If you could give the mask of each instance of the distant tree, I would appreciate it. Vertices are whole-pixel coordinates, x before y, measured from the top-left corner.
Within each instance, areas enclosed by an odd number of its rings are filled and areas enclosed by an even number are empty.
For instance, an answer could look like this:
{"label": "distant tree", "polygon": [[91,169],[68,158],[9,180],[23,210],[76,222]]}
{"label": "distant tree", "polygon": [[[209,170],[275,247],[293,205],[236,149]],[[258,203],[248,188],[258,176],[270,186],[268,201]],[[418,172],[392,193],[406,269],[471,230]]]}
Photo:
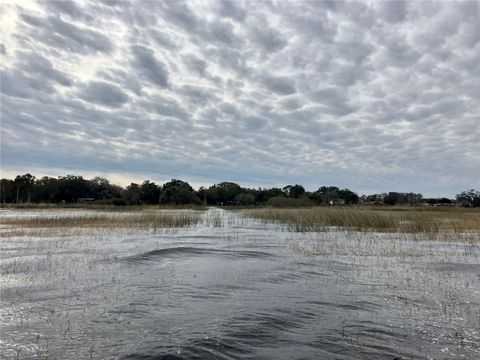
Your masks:
{"label": "distant tree", "polygon": [[411,193],[402,193],[401,196],[401,203],[403,204],[414,205],[418,203],[422,200],[423,196],[423,195],[419,193],[415,193],[409,192]]}
{"label": "distant tree", "polygon": [[427,198],[423,200],[428,204],[432,205],[437,204],[452,204],[453,202],[451,199],[443,197],[439,198]]}
{"label": "distant tree", "polygon": [[15,202],[16,198],[15,196],[16,194],[16,186],[13,180],[4,178],[3,177],[0,181],[0,202],[3,203],[11,203]]}
{"label": "distant tree", "polygon": [[462,206],[467,207],[480,207],[480,191],[476,191],[475,189],[471,189],[462,192],[456,195],[456,202]]}
{"label": "distant tree", "polygon": [[267,206],[276,207],[308,207],[315,206],[315,202],[308,198],[304,196],[297,198],[282,196],[277,196],[270,198],[266,203]]}
{"label": "distant tree", "polygon": [[140,203],[142,195],[142,191],[140,186],[136,183],[131,183],[131,184],[127,186],[125,190],[124,195],[125,202],[129,205],[137,205]]}
{"label": "distant tree", "polygon": [[389,192],[388,194],[384,195],[384,203],[390,205],[413,205],[419,202],[422,198],[422,194],[411,193]]}
{"label": "distant tree", "polygon": [[333,201],[340,199],[340,195],[339,194],[340,190],[338,187],[332,186],[321,186],[316,192],[311,195],[312,200],[314,200],[318,203],[323,204],[328,204]]}
{"label": "distant tree", "polygon": [[197,197],[198,197],[202,204],[206,205],[207,203],[207,194],[206,196],[207,189],[203,186],[202,185],[196,193],[195,193]]}
{"label": "distant tree", "polygon": [[235,201],[237,204],[244,205],[253,205],[255,202],[255,195],[253,192],[249,191],[250,192],[244,192],[239,194],[235,197]]}
{"label": "distant tree", "polygon": [[339,190],[338,193],[339,198],[345,201],[345,204],[349,205],[353,204],[357,204],[359,200],[359,196],[355,193],[352,191],[348,189],[341,189],[343,190]]}
{"label": "distant tree", "polygon": [[[57,178],[47,177],[37,179],[31,174],[17,175],[14,180],[6,179],[0,179],[0,202],[4,203],[23,202],[74,202],[83,197],[92,197],[106,203],[119,204],[156,204],[160,203],[171,204],[180,204],[199,203],[220,205],[224,204],[237,205],[248,205],[265,204],[273,206],[311,206],[315,204],[341,203],[354,204],[359,201],[358,195],[349,189],[340,189],[335,186],[323,186],[314,192],[306,192],[302,185],[288,185],[283,188],[262,188],[254,189],[244,188],[234,182],[223,182],[213,185],[208,188],[201,187],[197,192],[186,182],[174,178],[161,187],[146,179],[141,185],[133,183],[124,189],[110,183],[107,179],[100,177],[87,180],[80,176],[69,175]],[[397,192],[362,196],[361,201],[366,204],[414,205],[422,201],[422,194]],[[480,206],[480,192],[472,189],[462,192],[456,196],[456,202],[463,206],[476,207]],[[423,199],[428,204],[451,203],[452,199],[444,198]]]}
{"label": "distant tree", "polygon": [[237,184],[232,182],[222,182],[209,187],[205,192],[208,205],[209,204],[224,205],[231,204],[235,204],[237,195],[247,191]]}
{"label": "distant tree", "polygon": [[24,175],[17,175],[15,179],[14,178],[14,183],[16,187],[16,203],[27,201],[25,202],[31,202],[31,195],[35,181],[35,177],[28,173]]}
{"label": "distant tree", "polygon": [[107,179],[100,177],[96,177],[89,181],[89,185],[91,190],[91,195],[96,199],[103,199],[103,200],[107,199],[120,198],[122,194],[122,189],[116,185],[112,185]]}
{"label": "distant tree", "polygon": [[88,181],[81,176],[67,175],[68,176],[58,178],[59,192],[58,196],[60,201],[71,202],[76,202],[80,198],[91,197],[92,193]]}
{"label": "distant tree", "polygon": [[370,203],[380,205],[380,204],[384,204],[384,198],[385,194],[372,194],[368,195],[363,195],[361,199],[363,203]]}
{"label": "distant tree", "polygon": [[284,192],[285,196],[289,197],[291,188],[293,187],[292,185],[288,185],[284,187],[283,187],[282,191]]}
{"label": "distant tree", "polygon": [[255,203],[266,203],[270,198],[277,197],[286,197],[286,195],[283,191],[283,190],[279,188],[275,188],[265,189],[260,188],[254,192],[255,196]]}
{"label": "distant tree", "polygon": [[309,193],[308,196],[310,199],[320,204],[340,203],[340,202],[347,205],[356,204],[359,202],[359,196],[351,190],[347,189],[340,189],[335,186],[322,186],[315,192]]}
{"label": "distant tree", "polygon": [[397,204],[398,200],[398,193],[394,192],[390,192],[384,196],[384,204],[393,205]]}
{"label": "distant tree", "polygon": [[140,199],[143,203],[150,204],[159,204],[160,191],[160,187],[153,182],[148,181],[150,180],[145,180],[140,187]]}
{"label": "distant tree", "polygon": [[165,183],[162,187],[159,200],[161,204],[199,204],[202,202],[195,193],[192,187],[186,182],[177,179],[173,179],[169,182]]}
{"label": "distant tree", "polygon": [[35,181],[33,194],[34,201],[39,202],[45,202],[52,203],[60,201],[59,198],[59,181],[57,178],[49,177],[45,176]]}
{"label": "distant tree", "polygon": [[288,185],[283,188],[284,193],[289,197],[294,198],[298,198],[305,194],[305,190],[303,186],[298,184],[294,185]]}

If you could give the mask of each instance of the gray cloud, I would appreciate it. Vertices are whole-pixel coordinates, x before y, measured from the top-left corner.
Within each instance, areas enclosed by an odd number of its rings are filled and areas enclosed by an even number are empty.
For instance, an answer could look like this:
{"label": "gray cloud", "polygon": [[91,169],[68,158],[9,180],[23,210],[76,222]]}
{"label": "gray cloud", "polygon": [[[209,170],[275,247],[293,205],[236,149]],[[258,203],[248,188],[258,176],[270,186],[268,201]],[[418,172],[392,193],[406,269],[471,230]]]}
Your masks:
{"label": "gray cloud", "polygon": [[140,82],[136,77],[129,73],[125,71],[120,69],[110,68],[102,69],[98,72],[98,76],[99,76],[108,81],[120,85],[123,90],[128,90],[132,92],[138,96],[142,96],[142,86]]}
{"label": "gray cloud", "polygon": [[172,50],[176,50],[178,47],[174,40],[168,35],[156,29],[152,29],[150,33],[151,37],[157,45],[158,45],[167,49]]}
{"label": "gray cloud", "polygon": [[186,3],[182,1],[177,1],[175,2],[162,2],[161,6],[166,19],[173,24],[189,32],[192,32],[196,30],[200,23],[200,21],[197,16],[190,8]]}
{"label": "gray cloud", "polygon": [[74,84],[69,77],[64,73],[55,68],[51,61],[37,53],[31,52],[16,52],[17,60],[10,68],[3,69],[1,72],[2,85],[0,89],[2,93],[13,96],[23,98],[30,98],[35,96],[35,92],[54,94],[57,93],[53,85],[60,85],[69,87]]}
{"label": "gray cloud", "polygon": [[386,21],[392,23],[396,23],[404,21],[406,19],[408,10],[408,2],[399,0],[392,0],[388,1],[378,2],[380,16]]}
{"label": "gray cloud", "polygon": [[54,81],[64,86],[72,86],[72,82],[70,78],[64,73],[54,68],[54,66],[51,61],[41,55],[37,53],[26,53],[17,55],[21,60],[21,64],[19,67],[23,69],[30,74],[31,77],[44,77],[49,80]]}
{"label": "gray cloud", "polygon": [[204,88],[196,86],[185,85],[178,89],[178,93],[184,95],[188,98],[189,102],[195,105],[204,105],[208,103],[214,102],[218,103],[218,97],[213,94],[213,89],[209,88]]}
{"label": "gray cloud", "polygon": [[222,48],[208,46],[205,51],[207,57],[212,58],[219,66],[228,70],[232,70],[236,72],[240,75],[246,76],[249,70],[244,57],[241,52],[235,49],[230,48],[226,47]]}
{"label": "gray cloud", "polygon": [[311,100],[321,105],[323,105],[322,109],[327,112],[336,115],[341,116],[349,114],[354,111],[354,107],[350,105],[346,97],[347,94],[342,94],[338,89],[334,88],[325,88],[313,92],[308,96]]}
{"label": "gray cloud", "polygon": [[229,0],[218,1],[218,9],[219,15],[241,22],[245,20],[247,13],[245,9],[240,5],[242,3]]}
{"label": "gray cloud", "polygon": [[265,52],[269,53],[278,51],[282,49],[286,46],[288,42],[286,38],[279,31],[275,30],[268,25],[267,21],[263,18],[254,18],[250,23],[250,29],[251,37],[252,41],[260,45]]}
{"label": "gray cloud", "polygon": [[73,18],[80,18],[84,17],[89,19],[92,17],[87,15],[83,12],[81,8],[76,2],[68,0],[63,0],[61,1],[44,1],[43,3],[47,8],[50,12],[57,13],[65,14]]}
{"label": "gray cloud", "polygon": [[295,81],[293,79],[286,77],[279,77],[269,76],[262,79],[263,84],[270,90],[276,93],[280,94],[289,95],[295,93],[296,91]]}
{"label": "gray cloud", "polygon": [[34,28],[28,33],[34,39],[64,51],[70,51],[75,53],[108,52],[112,51],[113,46],[107,36],[95,30],[88,28],[80,28],[72,23],[66,22],[60,18],[55,16],[51,16],[44,18],[38,16],[22,13],[21,18],[23,22]]}
{"label": "gray cloud", "polygon": [[88,102],[95,103],[103,105],[110,107],[120,107],[128,101],[128,96],[118,86],[104,82],[92,81],[82,89],[80,96],[82,99]]}
{"label": "gray cloud", "polygon": [[4,94],[15,97],[24,98],[29,98],[33,96],[36,91],[53,91],[53,89],[48,83],[44,83],[30,78],[20,71],[15,70],[11,70],[7,71],[3,70],[0,72],[0,76],[1,82],[0,91]]}
{"label": "gray cloud", "polygon": [[158,181],[176,177],[207,183],[230,180],[253,186],[270,186],[301,182],[308,188],[333,183],[360,191],[416,191],[431,195],[452,195],[464,189],[479,186],[479,173],[473,165],[480,162],[479,76],[480,72],[480,18],[478,1],[449,2],[326,2],[291,1],[271,2],[241,2],[224,0],[201,2],[42,2],[37,12],[21,5],[6,5],[7,10],[17,14],[16,23],[7,28],[0,49],[2,140],[2,168],[21,171],[54,167],[80,171],[140,174]]}
{"label": "gray cloud", "polygon": [[151,49],[141,46],[132,46],[131,50],[134,57],[134,64],[140,73],[153,83],[161,87],[168,87],[168,72],[164,64],[160,61],[155,58],[154,53]]}
{"label": "gray cloud", "polygon": [[232,26],[230,22],[226,21],[217,21],[209,25],[208,34],[210,41],[223,43],[231,47],[238,46],[241,41],[235,34]]}
{"label": "gray cloud", "polygon": [[149,102],[145,102],[144,105],[147,110],[163,117],[169,117],[175,119],[186,121],[188,120],[188,114],[175,99],[163,97],[155,97]]}
{"label": "gray cloud", "polygon": [[184,56],[183,57],[183,61],[187,67],[187,68],[201,76],[205,76],[208,65],[209,64],[205,61],[193,55],[189,54]]}

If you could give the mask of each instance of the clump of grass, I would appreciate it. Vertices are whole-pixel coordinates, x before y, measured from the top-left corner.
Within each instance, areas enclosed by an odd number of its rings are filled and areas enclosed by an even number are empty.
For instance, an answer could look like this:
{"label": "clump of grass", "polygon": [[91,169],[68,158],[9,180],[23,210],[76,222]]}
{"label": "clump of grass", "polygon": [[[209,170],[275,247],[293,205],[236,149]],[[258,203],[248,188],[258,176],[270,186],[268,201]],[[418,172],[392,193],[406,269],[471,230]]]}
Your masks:
{"label": "clump of grass", "polygon": [[81,215],[70,215],[50,217],[42,217],[42,216],[27,218],[6,218],[0,219],[0,224],[14,227],[29,228],[166,228],[183,227],[198,223],[201,219],[200,214],[190,211],[174,211],[164,212],[120,213],[112,214],[104,213]]}
{"label": "clump of grass", "polygon": [[35,228],[22,228],[16,227],[14,228],[0,229],[0,238],[23,237],[63,237],[72,235],[72,231],[65,231],[65,229],[53,229],[49,228],[47,232],[47,229]]}
{"label": "clump of grass", "polygon": [[209,211],[206,215],[205,222],[206,220],[206,225],[212,227],[222,227],[224,222],[224,216],[223,212],[222,212],[214,210],[213,211]]}
{"label": "clump of grass", "polygon": [[332,208],[326,207],[309,208],[283,209],[268,208],[245,210],[244,214],[249,217],[260,219],[266,222],[278,222],[286,224],[289,230],[300,232],[311,232],[326,231],[332,227],[357,231],[367,231],[436,234],[445,232],[452,233],[473,232],[480,235],[480,211],[464,211],[460,209],[452,209],[448,211],[435,211],[413,210],[407,211],[403,209],[395,210],[381,210],[359,207]]}

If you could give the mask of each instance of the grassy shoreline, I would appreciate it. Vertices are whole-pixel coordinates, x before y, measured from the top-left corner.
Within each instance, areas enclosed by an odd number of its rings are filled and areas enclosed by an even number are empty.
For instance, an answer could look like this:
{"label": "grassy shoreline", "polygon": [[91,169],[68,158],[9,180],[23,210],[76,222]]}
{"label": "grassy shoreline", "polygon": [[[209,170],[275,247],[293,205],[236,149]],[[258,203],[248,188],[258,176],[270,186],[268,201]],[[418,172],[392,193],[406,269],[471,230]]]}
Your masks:
{"label": "grassy shoreline", "polygon": [[284,206],[274,207],[267,204],[255,205],[206,205],[184,204],[180,205],[170,204],[158,204],[122,205],[104,204],[95,202],[91,203],[85,202],[83,203],[22,203],[18,204],[12,203],[0,203],[0,209],[12,209],[16,210],[27,209],[77,209],[100,210],[113,210],[124,211],[155,209],[181,209],[206,210],[210,207],[220,208],[226,210],[274,209],[296,210],[299,209],[364,209],[380,211],[420,211],[449,212],[454,211],[469,212],[476,212],[480,214],[480,208],[457,207],[438,207],[414,205],[365,205],[359,204],[355,205],[343,206],[317,205],[297,207]]}
{"label": "grassy shoreline", "polygon": [[[232,210],[244,217],[257,219],[266,223],[282,224],[288,231],[301,232],[352,231],[415,234],[422,234],[431,239],[458,236],[480,241],[480,209],[458,208],[434,208],[374,206],[355,206],[339,207],[318,206],[305,208],[282,208],[262,207],[246,208],[218,207],[225,210]],[[15,210],[46,210],[45,213],[17,217],[0,216],[0,225],[3,231],[39,228],[51,229],[74,228],[129,228],[134,229],[183,227],[197,224],[205,219],[207,226],[223,227],[223,216],[214,211],[203,220],[202,214],[206,207],[179,206],[160,206],[156,205],[119,207],[90,206],[15,208],[10,209]],[[91,212],[83,212],[74,210],[91,210]],[[54,210],[61,210],[57,214]],[[53,210],[49,215],[48,210]]]}
{"label": "grassy shoreline", "polygon": [[444,232],[459,233],[471,232],[480,236],[480,209],[448,208],[443,209],[437,208],[393,207],[385,207],[377,208],[356,206],[354,207],[318,207],[289,209],[267,208],[247,210],[242,211],[245,216],[258,219],[267,222],[284,223],[290,231],[303,232],[319,232],[326,231],[332,227],[348,230],[359,231],[391,232],[436,234]]}
{"label": "grassy shoreline", "polygon": [[115,205],[88,203],[70,203],[66,204],[48,203],[24,203],[22,204],[0,204],[0,209],[9,210],[7,209],[16,210],[44,210],[67,209],[65,210],[74,209],[107,211],[127,212],[151,210],[173,210],[178,209],[203,210],[207,210],[206,206],[188,204],[186,205],[123,205],[121,206]]}
{"label": "grassy shoreline", "polygon": [[201,221],[201,214],[193,211],[159,212],[149,211],[147,212],[117,213],[104,213],[80,215],[63,215],[48,217],[14,218],[0,218],[0,225],[4,226],[8,226],[8,229],[42,228],[150,228],[154,229],[159,228],[164,228],[183,227],[196,224]]}

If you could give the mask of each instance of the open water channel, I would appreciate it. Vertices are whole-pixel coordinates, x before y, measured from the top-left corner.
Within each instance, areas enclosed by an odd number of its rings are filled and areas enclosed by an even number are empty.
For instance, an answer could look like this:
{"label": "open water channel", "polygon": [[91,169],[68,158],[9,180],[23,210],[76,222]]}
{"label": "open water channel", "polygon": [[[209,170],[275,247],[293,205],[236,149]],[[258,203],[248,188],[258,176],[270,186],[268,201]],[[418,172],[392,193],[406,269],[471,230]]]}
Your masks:
{"label": "open water channel", "polygon": [[[76,232],[14,235],[5,233],[0,240],[1,305],[0,310],[0,357],[4,359],[46,358],[51,359],[345,359],[480,359],[480,249],[461,241],[445,242],[403,238],[394,234],[360,233],[337,231],[318,233],[293,233],[278,224],[267,224],[245,217],[239,212],[211,209],[202,214],[202,221],[190,227],[155,231],[149,230],[80,229]],[[44,216],[48,211],[2,210],[1,216]]]}

